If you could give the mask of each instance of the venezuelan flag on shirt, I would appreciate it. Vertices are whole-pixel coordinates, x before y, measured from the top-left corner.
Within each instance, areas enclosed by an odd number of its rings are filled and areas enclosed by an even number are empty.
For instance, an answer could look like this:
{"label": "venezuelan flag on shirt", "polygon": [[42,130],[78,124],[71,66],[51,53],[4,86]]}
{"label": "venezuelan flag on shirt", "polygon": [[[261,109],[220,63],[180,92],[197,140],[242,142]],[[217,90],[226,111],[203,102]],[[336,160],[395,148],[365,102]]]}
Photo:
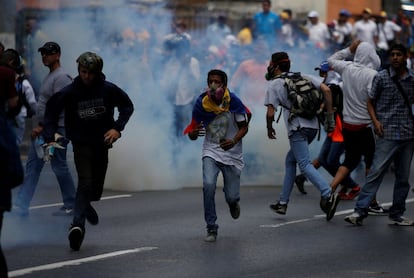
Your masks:
{"label": "venezuelan flag on shirt", "polygon": [[206,93],[201,94],[197,99],[193,109],[192,116],[192,120],[190,124],[184,129],[184,134],[187,134],[196,128],[202,121],[205,128],[214,120],[216,116],[223,112],[227,112],[241,114],[247,114],[249,122],[252,115],[250,111],[242,102],[236,95],[230,92],[226,88],[221,105],[218,105],[209,98]]}

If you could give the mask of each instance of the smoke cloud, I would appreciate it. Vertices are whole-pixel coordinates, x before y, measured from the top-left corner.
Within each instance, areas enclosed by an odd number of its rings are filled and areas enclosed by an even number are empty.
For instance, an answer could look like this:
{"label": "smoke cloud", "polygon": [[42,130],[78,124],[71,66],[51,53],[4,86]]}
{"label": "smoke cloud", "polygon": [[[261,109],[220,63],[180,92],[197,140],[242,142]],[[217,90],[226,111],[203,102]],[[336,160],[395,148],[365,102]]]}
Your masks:
{"label": "smoke cloud", "polygon": [[[72,12],[62,11],[39,22],[42,31],[46,33],[49,40],[58,42],[62,49],[62,66],[73,76],[77,75],[76,58],[85,51],[94,51],[104,59],[104,72],[108,80],[116,84],[128,93],[135,105],[135,111],[120,139],[110,151],[110,162],[105,186],[112,189],[133,191],[146,190],[160,190],[202,186],[201,163],[202,138],[196,141],[191,141],[183,135],[177,139],[174,132],[174,122],[173,105],[165,92],[160,89],[159,78],[168,78],[168,73],[163,72],[164,68],[160,67],[162,58],[162,38],[171,31],[172,14],[158,7],[142,12],[126,8],[97,9]],[[242,185],[262,185],[281,184],[284,172],[284,159],[289,146],[283,121],[276,125],[277,140],[268,140],[265,122],[266,110],[262,102],[248,104],[254,115],[249,128],[249,132],[243,140],[246,167],[242,175]],[[303,50],[290,53],[293,71],[311,72],[324,58],[304,56]],[[202,68],[200,81],[193,85],[198,89],[196,96],[206,87],[206,76],[209,69],[200,59]],[[315,142],[316,147],[312,147],[312,155],[316,156],[321,142]],[[271,53],[279,50],[260,53],[266,61],[270,58]],[[201,51],[197,42],[193,42],[193,53]],[[244,53],[232,53],[237,57],[243,57]]]}

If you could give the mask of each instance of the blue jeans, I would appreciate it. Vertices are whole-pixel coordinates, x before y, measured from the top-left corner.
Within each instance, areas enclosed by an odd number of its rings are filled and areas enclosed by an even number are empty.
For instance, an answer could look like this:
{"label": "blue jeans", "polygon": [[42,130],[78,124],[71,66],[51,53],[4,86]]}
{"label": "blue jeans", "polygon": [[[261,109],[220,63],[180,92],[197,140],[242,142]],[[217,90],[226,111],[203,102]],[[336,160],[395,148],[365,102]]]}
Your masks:
{"label": "blue jeans", "polygon": [[[23,184],[20,187],[15,205],[24,210],[28,210],[40,177],[41,172],[45,163],[42,158],[39,158],[36,153],[34,141],[32,141],[28,154],[28,156],[25,168],[25,175]],[[73,208],[75,199],[75,187],[66,159],[67,149],[59,149],[55,148],[54,155],[50,162],[52,169],[56,176],[60,187],[63,203],[65,208]],[[62,130],[58,130],[59,134],[64,134]]]}
{"label": "blue jeans", "polygon": [[296,165],[298,164],[300,170],[310,182],[316,186],[320,191],[322,197],[326,198],[330,196],[331,192],[331,188],[329,184],[312,164],[310,158],[309,149],[309,145],[313,140],[317,134],[318,130],[317,129],[303,128],[293,132],[291,136],[289,137],[290,149],[287,154],[285,160],[285,174],[283,182],[282,191],[280,195],[280,201],[285,203],[289,202],[290,195],[292,191],[296,174]]}
{"label": "blue jeans", "polygon": [[[319,153],[318,160],[320,164],[330,175],[334,177],[337,171],[340,166],[340,158],[344,151],[344,144],[341,142],[333,142],[331,138],[327,136],[321,148]],[[358,185],[352,178],[349,174],[341,183],[349,188],[352,188]]]}
{"label": "blue jeans", "polygon": [[395,169],[395,178],[393,194],[393,202],[390,208],[389,216],[392,218],[397,218],[403,215],[405,211],[405,202],[409,192],[410,187],[409,180],[411,164],[414,151],[414,140],[400,141],[392,140],[388,140],[381,138],[377,138],[372,168],[368,174],[365,185],[363,186],[358,198],[355,209],[356,212],[363,216],[367,216],[370,203],[378,190],[390,164],[394,161]]}
{"label": "blue jeans", "polygon": [[20,146],[22,143],[24,135],[26,123],[26,118],[23,116],[18,115],[12,119],[9,119],[9,121],[13,127],[16,136],[17,144]]}
{"label": "blue jeans", "polygon": [[225,200],[229,205],[237,203],[240,199],[240,181],[241,171],[234,166],[221,163],[216,161],[210,157],[203,157],[202,161],[203,177],[203,190],[204,212],[205,219],[208,231],[217,231],[218,227],[216,223],[217,218],[215,204],[215,194],[218,175],[220,171],[222,172],[224,184],[223,191],[225,195]]}

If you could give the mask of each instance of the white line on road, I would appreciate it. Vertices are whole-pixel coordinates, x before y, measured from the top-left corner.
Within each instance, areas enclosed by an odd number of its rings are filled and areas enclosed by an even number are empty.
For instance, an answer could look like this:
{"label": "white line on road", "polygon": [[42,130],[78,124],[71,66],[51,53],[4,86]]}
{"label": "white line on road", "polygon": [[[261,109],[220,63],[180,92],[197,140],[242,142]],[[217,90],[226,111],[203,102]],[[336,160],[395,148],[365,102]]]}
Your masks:
{"label": "white line on road", "polygon": [[[292,221],[275,224],[265,224],[259,226],[262,228],[277,228],[288,225],[302,223],[314,220],[320,218],[326,217],[325,213],[320,215],[315,215],[314,217],[310,218],[300,219]],[[336,211],[335,216],[351,213],[355,210],[352,209],[347,209],[349,210]],[[392,201],[387,203],[381,203],[382,206],[388,207],[392,205]],[[414,202],[414,198],[409,198],[411,199],[406,199],[406,203],[410,203]]]}
{"label": "white line on road", "polygon": [[[35,206],[31,206],[29,209],[29,210],[45,208],[52,207],[61,206],[64,204],[62,203],[53,203],[51,204],[39,205]],[[115,195],[103,197],[102,196],[101,200],[106,200],[120,198],[125,198],[133,196],[130,194],[122,194],[120,195]]]}
{"label": "white line on road", "polygon": [[37,266],[8,272],[9,277],[16,277],[25,275],[30,274],[34,272],[55,269],[67,266],[75,265],[79,265],[83,263],[101,260],[113,257],[127,254],[132,253],[136,253],[158,249],[158,247],[142,247],[138,248],[117,251],[89,257],[84,258],[80,259],[65,261],[42,265]]}

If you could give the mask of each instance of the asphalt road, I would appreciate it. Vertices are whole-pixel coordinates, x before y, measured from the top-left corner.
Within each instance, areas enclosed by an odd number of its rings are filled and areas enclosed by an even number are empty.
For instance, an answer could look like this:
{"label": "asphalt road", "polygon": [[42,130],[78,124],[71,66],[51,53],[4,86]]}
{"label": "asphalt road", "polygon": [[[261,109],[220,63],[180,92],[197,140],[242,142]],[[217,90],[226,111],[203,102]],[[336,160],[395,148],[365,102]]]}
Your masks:
{"label": "asphalt road", "polygon": [[[189,277],[336,277],[413,277],[414,269],[414,227],[400,227],[387,225],[387,216],[372,216],[366,219],[362,227],[351,226],[342,219],[353,209],[354,201],[342,201],[334,218],[328,223],[319,209],[319,194],[314,187],[307,185],[308,195],[302,195],[295,188],[286,216],[276,215],[267,206],[276,200],[280,191],[280,186],[243,186],[241,192],[241,217],[237,220],[232,220],[222,192],[218,190],[216,196],[219,230],[218,240],[214,243],[204,243],[205,227],[203,216],[201,187],[171,191],[123,192],[105,191],[103,200],[94,204],[101,218],[98,226],[87,226],[85,240],[79,252],[70,251],[67,234],[71,218],[52,216],[52,212],[57,210],[61,204],[60,194],[51,170],[45,169],[28,217],[21,218],[11,214],[6,214],[2,236],[2,244],[8,263],[10,277],[80,277],[111,277]],[[389,175],[378,193],[379,200],[388,205],[391,199],[393,179]],[[410,192],[406,216],[414,219],[414,193]]]}

